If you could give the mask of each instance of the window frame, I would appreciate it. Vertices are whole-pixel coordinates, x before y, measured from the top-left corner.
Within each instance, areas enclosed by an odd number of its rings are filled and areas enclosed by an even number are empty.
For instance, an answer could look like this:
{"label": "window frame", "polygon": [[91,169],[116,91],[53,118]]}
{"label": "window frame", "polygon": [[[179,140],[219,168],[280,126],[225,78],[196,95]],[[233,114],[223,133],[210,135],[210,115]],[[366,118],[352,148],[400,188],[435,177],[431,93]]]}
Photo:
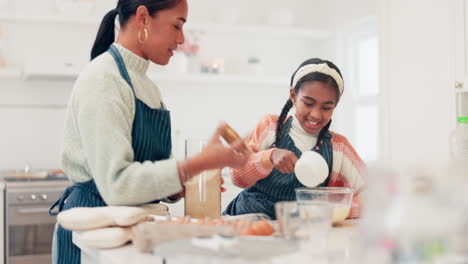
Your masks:
{"label": "window frame", "polygon": [[[340,68],[342,68],[345,85],[345,89],[342,99],[337,107],[337,112],[334,117],[335,120],[334,125],[338,131],[345,131],[344,135],[349,139],[353,146],[356,146],[357,134],[356,119],[357,109],[362,106],[376,106],[377,110],[377,142],[375,159],[365,159],[366,164],[380,163],[386,158],[388,149],[386,137],[386,129],[388,125],[385,121],[387,116],[387,99],[382,83],[382,44],[381,35],[379,31],[378,17],[370,16],[352,22],[341,25],[336,28],[337,46],[337,62]],[[377,64],[379,68],[377,71],[378,75],[378,93],[371,95],[360,95],[357,87],[359,87],[359,67],[358,63],[359,51],[359,42],[371,38],[376,38],[377,42]],[[362,155],[362,150],[356,148],[358,152]]]}

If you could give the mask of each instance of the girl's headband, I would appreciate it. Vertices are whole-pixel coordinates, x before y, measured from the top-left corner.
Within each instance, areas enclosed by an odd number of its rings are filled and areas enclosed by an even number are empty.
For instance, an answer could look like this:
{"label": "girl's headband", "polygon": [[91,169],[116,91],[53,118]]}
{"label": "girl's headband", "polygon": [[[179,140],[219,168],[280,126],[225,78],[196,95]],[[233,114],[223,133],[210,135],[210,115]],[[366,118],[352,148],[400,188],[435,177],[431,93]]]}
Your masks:
{"label": "girl's headband", "polygon": [[323,63],[321,64],[309,64],[305,65],[298,69],[293,79],[292,87],[294,88],[299,81],[305,76],[310,73],[314,72],[318,72],[322,73],[331,77],[335,80],[338,85],[340,95],[342,94],[344,89],[344,85],[343,80],[339,73],[334,69],[329,67],[327,63]]}

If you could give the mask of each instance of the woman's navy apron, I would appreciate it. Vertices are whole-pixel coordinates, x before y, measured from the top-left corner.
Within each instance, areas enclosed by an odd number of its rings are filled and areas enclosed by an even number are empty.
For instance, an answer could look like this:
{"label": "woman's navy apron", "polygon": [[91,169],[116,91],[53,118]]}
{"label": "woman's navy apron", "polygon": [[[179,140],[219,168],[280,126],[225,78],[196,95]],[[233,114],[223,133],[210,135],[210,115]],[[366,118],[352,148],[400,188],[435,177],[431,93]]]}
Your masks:
{"label": "woman's navy apron", "polygon": [[[223,214],[236,215],[252,213],[263,213],[276,220],[275,214],[274,203],[281,201],[291,201],[296,200],[295,193],[295,188],[306,187],[298,181],[294,173],[284,174],[274,168],[270,174],[265,178],[257,182],[252,186],[242,191],[227,207]],[[333,153],[331,141],[332,136],[328,131],[329,124],[323,128],[319,135],[316,146],[311,150],[318,152],[327,162],[329,169],[329,174],[327,178],[320,186],[327,186],[331,175],[333,158]],[[280,140],[276,147],[280,149],[286,149],[292,151],[299,159],[302,153],[295,145],[289,134],[293,118],[289,118],[283,128]],[[271,144],[270,148],[274,147]]]}
{"label": "woman's navy apron", "polygon": [[[135,114],[132,129],[132,146],[134,153],[134,160],[139,162],[164,160],[169,158],[171,153],[171,136],[170,113],[161,103],[161,109],[153,109],[148,106],[137,98],[125,65],[121,55],[112,44],[108,51],[113,57],[118,66],[121,75],[131,88],[135,98]],[[52,213],[53,208],[58,206],[58,212],[72,208],[77,207],[97,207],[106,206],[95,184],[94,180],[82,183],[76,183],[72,186],[67,188],[60,199],[50,208],[49,213],[56,216],[57,212]],[[53,263],[64,264],[80,264],[80,249],[73,244],[71,231],[65,230],[56,224],[56,232],[54,235],[53,258]]]}

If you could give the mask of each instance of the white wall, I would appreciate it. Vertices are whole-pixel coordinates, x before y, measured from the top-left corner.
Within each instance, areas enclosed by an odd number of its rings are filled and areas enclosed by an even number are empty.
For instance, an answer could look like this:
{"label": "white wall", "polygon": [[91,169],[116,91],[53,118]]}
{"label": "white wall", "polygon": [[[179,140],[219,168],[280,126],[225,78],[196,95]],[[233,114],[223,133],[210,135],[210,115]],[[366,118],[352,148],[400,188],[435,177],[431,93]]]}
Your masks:
{"label": "white wall", "polygon": [[[453,18],[452,1],[436,0],[425,1],[379,0],[381,5],[382,69],[382,88],[385,94],[383,105],[388,102],[386,122],[388,138],[385,159],[397,163],[415,160],[443,161],[448,157],[448,134],[454,126],[453,63]],[[73,82],[64,82],[0,80],[0,168],[18,168],[29,162],[35,167],[58,167],[60,145],[65,106]],[[251,129],[260,116],[266,113],[279,111],[284,101],[289,80],[285,79],[284,86],[274,87],[269,86],[211,85],[200,87],[188,87],[167,82],[159,83],[164,95],[173,112],[174,130],[181,130],[180,137],[208,136],[220,120],[227,120],[244,135]],[[70,51],[86,59],[97,27],[89,26],[26,24],[16,24],[14,30],[7,31],[11,40],[7,45],[6,57],[11,66],[21,67],[29,56],[70,56]],[[334,57],[334,41],[314,41],[302,46],[300,40],[256,37],[247,40],[239,36],[214,36],[203,44],[202,53],[230,51],[231,57],[245,57],[247,53],[254,53],[264,58],[267,69],[272,72],[289,76],[298,63],[305,58],[315,56]],[[296,1],[290,6],[301,7],[296,9],[298,25],[320,25],[327,29],[346,20],[346,16],[369,14],[369,2],[358,0],[344,7],[335,1],[329,2],[337,8],[324,7],[320,1]],[[263,1],[247,4],[241,1],[239,6],[243,12],[241,16],[248,22],[264,21],[267,10]],[[202,21],[211,18],[201,10],[214,3],[206,0],[191,4],[190,21]],[[9,3],[19,6],[15,12],[23,5],[31,2],[17,0]],[[286,52],[276,47],[294,47]],[[101,6],[97,12],[103,13],[106,8]],[[279,1],[269,7],[280,6]],[[323,23],[327,18],[334,22]],[[303,14],[310,14],[306,19]],[[236,51],[235,46],[242,47]]]}
{"label": "white wall", "polygon": [[386,92],[389,105],[388,109],[388,156],[393,164],[426,161],[432,162],[427,164],[442,163],[448,159],[450,131],[454,128],[455,112],[453,82],[454,18],[453,2],[444,0],[415,0],[411,1],[399,0],[382,0],[382,36],[383,88]]}
{"label": "white wall", "polygon": [[[336,44],[332,33],[338,23],[344,23],[348,19],[370,13],[365,3],[373,0],[353,0],[354,5],[342,9],[329,7],[320,1],[295,0],[287,3],[283,1],[226,1],[198,0],[189,2],[189,23],[210,22],[229,8],[235,7],[239,12],[238,23],[243,24],[265,24],[268,19],[268,14],[279,8],[291,9],[295,14],[293,27],[330,30],[332,37],[324,39],[297,38],[287,35],[235,34],[219,32],[202,38],[199,59],[207,59],[217,56],[223,56],[226,60],[226,71],[233,74],[240,70],[249,56],[257,56],[262,60],[265,73],[277,76],[284,76],[284,81],[276,85],[264,85],[217,83],[210,84],[163,81],[158,82],[172,114],[176,151],[180,153],[182,139],[190,137],[209,137],[219,120],[226,120],[243,135],[246,135],[262,115],[269,113],[279,113],[288,96],[289,77],[300,62],[311,57],[335,59]],[[0,169],[23,167],[26,161],[36,168],[48,168],[59,167],[59,155],[66,104],[74,81],[40,80],[32,80],[0,79]],[[29,59],[42,56],[46,61],[68,58],[84,61],[88,60],[90,50],[98,25],[84,24],[1,20],[2,11],[7,10],[9,15],[53,16],[57,11],[54,6],[55,0],[6,0],[7,5],[0,8],[0,25],[6,33],[4,53],[9,67],[16,67],[22,69]],[[91,15],[101,18],[106,11],[114,7],[113,0],[98,1],[98,8]],[[339,6],[339,1],[332,4]]]}

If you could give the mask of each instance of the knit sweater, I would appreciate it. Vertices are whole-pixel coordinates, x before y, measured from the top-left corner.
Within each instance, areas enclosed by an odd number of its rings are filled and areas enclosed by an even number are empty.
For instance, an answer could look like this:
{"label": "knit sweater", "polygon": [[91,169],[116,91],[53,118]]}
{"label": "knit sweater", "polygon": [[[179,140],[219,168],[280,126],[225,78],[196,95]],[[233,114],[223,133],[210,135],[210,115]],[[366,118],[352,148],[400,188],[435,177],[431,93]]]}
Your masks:
{"label": "knit sweater", "polygon": [[[246,166],[240,169],[233,169],[231,178],[233,183],[238,187],[245,188],[252,186],[258,181],[266,177],[272,172],[274,165],[271,160],[271,155],[275,148],[269,148],[273,143],[275,139],[276,128],[278,120],[278,116],[274,115],[268,115],[261,119],[254,130],[247,139],[247,143],[254,153],[250,157]],[[360,216],[360,198],[359,194],[364,186],[364,181],[366,166],[357,153],[345,137],[337,133],[329,131],[332,135],[333,163],[331,177],[328,186],[333,187],[349,187],[354,189],[354,196],[350,213],[348,217],[353,218]],[[289,134],[297,146],[298,136],[292,127]],[[303,137],[303,142],[308,139]]]}
{"label": "knit sweater", "polygon": [[[310,150],[316,145],[319,133],[315,134],[310,134],[305,131],[296,117],[292,116],[291,118],[293,118],[290,131],[289,130],[289,135],[293,141],[296,147],[302,152]],[[276,133],[268,133],[266,138],[261,143],[260,149],[268,149],[273,143],[275,139]]]}
{"label": "knit sweater", "polygon": [[[107,52],[90,62],[80,74],[74,86],[68,105],[66,117],[61,159],[63,170],[72,182],[83,182],[94,180],[101,195],[108,205],[136,205],[164,198],[182,191],[182,186],[179,180],[176,160],[172,158],[154,162],[146,161],[142,163],[134,161],[134,154],[132,146],[132,128],[135,112],[135,97],[130,87],[121,76],[116,63],[111,55]],[[137,97],[151,108],[161,108],[162,99],[158,87],[145,75],[150,63],[122,46],[114,43],[123,58]]]}

